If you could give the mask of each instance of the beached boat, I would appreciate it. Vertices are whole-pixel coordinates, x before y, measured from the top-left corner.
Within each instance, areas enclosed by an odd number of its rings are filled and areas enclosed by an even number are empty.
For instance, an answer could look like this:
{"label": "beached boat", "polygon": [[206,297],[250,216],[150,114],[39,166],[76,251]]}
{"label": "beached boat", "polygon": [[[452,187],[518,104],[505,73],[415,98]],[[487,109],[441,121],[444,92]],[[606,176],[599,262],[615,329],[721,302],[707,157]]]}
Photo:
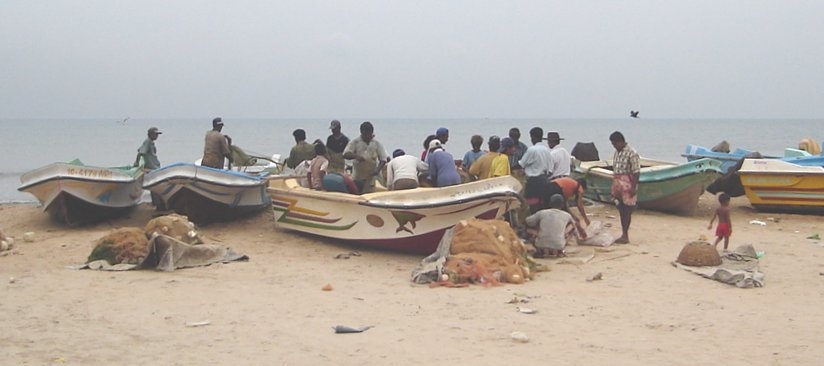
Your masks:
{"label": "beached boat", "polygon": [[818,166],[802,166],[780,160],[764,159],[746,159],[738,173],[746,195],[753,207],[759,210],[768,211],[807,211],[824,212],[824,167]]}
{"label": "beached boat", "polygon": [[191,221],[200,224],[229,220],[259,211],[266,207],[270,202],[265,190],[267,173],[253,174],[205,167],[190,163],[175,163],[155,170],[146,174],[143,187],[160,196],[167,207],[180,214],[188,216]]}
{"label": "beached boat", "polygon": [[520,207],[520,196],[521,185],[514,177],[506,176],[439,188],[418,188],[410,190],[379,192],[359,195],[311,190],[298,185],[296,179],[272,179],[267,192],[271,197],[277,227],[386,249],[426,254],[434,252],[444,232],[462,220],[472,218],[492,219],[501,217],[505,212]]}
{"label": "beached boat", "polygon": [[721,165],[720,167],[722,174],[725,174],[741,160],[747,155],[755,152],[753,151],[739,148],[729,153],[719,152],[711,151],[713,150],[701,146],[688,144],[686,147],[685,152],[682,156],[686,157],[689,162],[693,161],[708,158],[714,159],[720,161]]}
{"label": "beached boat", "polygon": [[[686,157],[688,161],[693,161],[705,158],[710,158],[718,160],[722,162],[721,169],[723,174],[725,174],[744,158],[751,157],[755,154],[759,157],[763,157],[756,152],[744,149],[737,149],[729,153],[718,152],[714,152],[704,147],[695,145],[687,145],[685,153],[681,155]],[[777,159],[804,166],[824,166],[824,156],[818,155],[813,155],[803,150],[792,148],[784,148],[784,157],[762,156],[766,159]]]}
{"label": "beached boat", "polygon": [[67,163],[54,163],[26,173],[21,177],[21,185],[17,190],[33,194],[42,205],[44,210],[58,221],[70,225],[85,224],[121,215],[138,205],[142,197],[143,166],[105,167],[88,166],[76,159]]}
{"label": "beached boat", "polygon": [[[721,162],[714,159],[701,159],[687,163],[679,164],[642,158],[638,192],[638,207],[653,210],[689,215],[693,213],[699,198],[709,184],[721,176],[720,166]],[[593,161],[591,162],[581,162],[572,173],[573,178],[586,178],[588,187],[584,195],[588,198],[603,202],[612,202],[611,189],[613,178],[612,161]]]}

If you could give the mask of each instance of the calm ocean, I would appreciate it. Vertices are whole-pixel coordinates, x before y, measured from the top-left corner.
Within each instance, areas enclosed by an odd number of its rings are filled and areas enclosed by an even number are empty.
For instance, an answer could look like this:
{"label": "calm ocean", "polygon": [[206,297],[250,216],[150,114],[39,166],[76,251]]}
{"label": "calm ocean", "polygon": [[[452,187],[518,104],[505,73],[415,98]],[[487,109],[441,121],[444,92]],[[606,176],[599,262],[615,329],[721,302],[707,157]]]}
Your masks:
{"label": "calm ocean", "polygon": [[[557,130],[565,140],[561,143],[570,151],[577,141],[595,142],[602,158],[610,158],[613,151],[607,136],[615,130],[622,131],[630,144],[644,157],[681,162],[686,143],[711,147],[722,140],[728,140],[732,148],[740,147],[759,151],[769,155],[782,155],[784,147],[796,147],[799,140],[808,137],[820,142],[824,138],[821,119],[787,120],[745,119],[608,119],[376,119],[370,119],[375,127],[376,137],[390,153],[398,147],[416,155],[421,154],[423,139],[441,126],[450,129],[450,139],[446,147],[458,159],[470,148],[469,139],[472,134],[506,136],[511,126],[520,128],[523,141],[529,146],[528,129],[538,125],[546,131]],[[2,152],[6,159],[0,162],[0,203],[36,201],[32,196],[18,191],[20,175],[29,170],[55,162],[67,161],[77,158],[89,165],[106,166],[120,166],[132,163],[149,127],[156,126],[163,132],[156,144],[161,163],[191,162],[201,157],[205,132],[211,128],[211,118],[195,119],[133,119],[121,123],[111,119],[24,119],[0,119],[4,138]],[[321,138],[324,142],[328,134],[329,119],[237,119],[223,117],[225,124],[223,132],[232,137],[234,144],[250,151],[266,155],[277,153],[287,155],[294,142],[291,133],[296,128],[306,129],[308,142]],[[358,126],[365,119],[341,118],[344,133],[351,139],[358,135]]]}

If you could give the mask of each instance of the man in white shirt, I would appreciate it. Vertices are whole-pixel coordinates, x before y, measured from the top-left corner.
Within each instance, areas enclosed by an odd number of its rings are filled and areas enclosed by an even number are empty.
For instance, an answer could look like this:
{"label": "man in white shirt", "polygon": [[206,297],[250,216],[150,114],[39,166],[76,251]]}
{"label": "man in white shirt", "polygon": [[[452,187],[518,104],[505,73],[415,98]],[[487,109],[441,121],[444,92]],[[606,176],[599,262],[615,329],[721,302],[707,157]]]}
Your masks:
{"label": "man in white shirt", "polygon": [[550,180],[562,177],[566,177],[570,175],[571,163],[570,153],[564,148],[559,145],[561,139],[558,132],[551,131],[547,133],[547,143],[551,151],[552,162],[551,164],[552,168]]}
{"label": "man in white shirt", "polygon": [[526,198],[536,197],[539,198],[543,206],[544,201],[548,200],[547,191],[548,177],[552,170],[551,164],[552,162],[550,149],[542,143],[543,137],[543,129],[539,127],[535,127],[530,130],[530,138],[533,145],[527,149],[517,164],[522,167],[527,178],[524,193]]}
{"label": "man in white shirt", "polygon": [[396,149],[393,153],[393,159],[387,165],[387,182],[390,190],[400,190],[417,188],[419,184],[418,179],[418,174],[427,171],[428,165],[415,156],[405,154],[404,150],[400,149]]}

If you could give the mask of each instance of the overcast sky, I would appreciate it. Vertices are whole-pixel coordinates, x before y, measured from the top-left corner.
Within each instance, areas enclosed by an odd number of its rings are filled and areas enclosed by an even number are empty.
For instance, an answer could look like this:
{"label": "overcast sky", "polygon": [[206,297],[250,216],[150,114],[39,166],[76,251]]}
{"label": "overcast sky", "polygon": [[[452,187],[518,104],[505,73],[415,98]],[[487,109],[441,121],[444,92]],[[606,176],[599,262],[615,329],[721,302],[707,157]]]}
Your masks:
{"label": "overcast sky", "polygon": [[194,117],[221,116],[276,118],[393,117],[426,118],[492,117],[525,118],[620,118],[635,108],[650,118],[824,118],[824,1],[444,1],[267,1],[143,0],[139,1],[89,0],[57,1],[4,0],[0,2],[0,118]]}

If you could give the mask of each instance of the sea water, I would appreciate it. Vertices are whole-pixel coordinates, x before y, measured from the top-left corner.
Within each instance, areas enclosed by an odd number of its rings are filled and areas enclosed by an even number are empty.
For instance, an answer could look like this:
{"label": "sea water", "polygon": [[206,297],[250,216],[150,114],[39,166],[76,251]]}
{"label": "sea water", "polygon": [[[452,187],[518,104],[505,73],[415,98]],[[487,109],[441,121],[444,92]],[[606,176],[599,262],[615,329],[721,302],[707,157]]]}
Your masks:
{"label": "sea water", "polygon": [[[342,124],[342,131],[351,139],[359,135],[359,124],[369,119],[375,127],[375,138],[382,143],[389,155],[395,148],[402,148],[409,154],[419,156],[423,149],[422,141],[440,127],[449,128],[450,136],[445,148],[460,160],[466,151],[471,149],[470,136],[478,134],[484,137],[484,149],[489,135],[507,136],[510,127],[519,127],[522,141],[529,146],[529,130],[537,125],[546,131],[558,131],[563,139],[561,145],[570,150],[578,142],[595,142],[602,159],[610,158],[614,152],[607,137],[614,131],[621,131],[629,143],[644,157],[682,163],[685,145],[693,144],[711,147],[723,140],[729,141],[732,149],[739,147],[758,151],[766,155],[782,156],[784,147],[796,147],[801,139],[809,137],[816,141],[824,139],[822,119],[775,120],[771,119],[530,119],[487,118],[477,119],[338,118]],[[21,175],[27,171],[55,162],[66,162],[78,157],[86,165],[105,166],[132,165],[149,127],[158,127],[162,133],[156,143],[159,159],[163,165],[179,162],[192,162],[201,157],[205,133],[211,129],[211,118],[175,119],[130,118],[124,121],[113,119],[0,119],[4,139],[0,164],[0,203],[36,201],[33,196],[17,191]],[[267,156],[280,153],[285,159],[294,143],[292,131],[300,127],[306,131],[308,143],[320,138],[325,143],[331,118],[299,119],[236,119],[224,116],[224,134],[231,136],[234,144],[248,151]]]}

